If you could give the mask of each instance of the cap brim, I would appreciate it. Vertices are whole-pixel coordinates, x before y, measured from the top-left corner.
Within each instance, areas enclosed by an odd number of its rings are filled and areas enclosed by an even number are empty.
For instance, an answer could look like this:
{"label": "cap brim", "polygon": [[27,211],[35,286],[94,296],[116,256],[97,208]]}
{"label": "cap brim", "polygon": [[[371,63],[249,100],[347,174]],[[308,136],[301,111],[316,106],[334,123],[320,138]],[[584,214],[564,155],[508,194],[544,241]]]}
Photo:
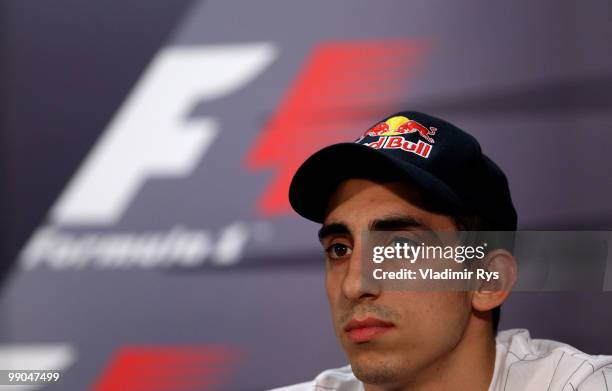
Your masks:
{"label": "cap brim", "polygon": [[450,210],[460,210],[463,206],[459,197],[443,182],[434,175],[415,165],[397,159],[365,145],[353,143],[342,143],[329,146],[315,153],[304,162],[297,171],[292,180],[289,191],[289,200],[291,205],[296,212],[307,219],[320,223],[324,221],[330,199],[339,184],[347,179],[353,178],[380,179],[404,182],[417,188],[423,196],[432,201],[438,206]]}

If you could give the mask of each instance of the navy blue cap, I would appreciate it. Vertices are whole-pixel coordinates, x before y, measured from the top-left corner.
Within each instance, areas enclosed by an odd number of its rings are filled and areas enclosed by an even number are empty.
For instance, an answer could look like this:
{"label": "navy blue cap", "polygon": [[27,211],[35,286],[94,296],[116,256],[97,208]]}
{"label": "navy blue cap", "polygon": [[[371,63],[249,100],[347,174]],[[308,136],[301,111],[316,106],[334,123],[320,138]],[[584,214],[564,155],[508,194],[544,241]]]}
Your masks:
{"label": "navy blue cap", "polygon": [[420,112],[406,111],[391,115],[374,125],[354,142],[336,144],[323,148],[308,158],[295,173],[290,186],[289,199],[294,210],[303,217],[319,223],[323,223],[330,198],[338,185],[348,178],[363,178],[405,182],[416,187],[423,197],[442,210],[454,215],[477,215],[487,222],[491,230],[512,231],[517,228],[517,215],[513,205],[506,177],[499,167],[483,153],[477,140],[466,132],[443,120]]}

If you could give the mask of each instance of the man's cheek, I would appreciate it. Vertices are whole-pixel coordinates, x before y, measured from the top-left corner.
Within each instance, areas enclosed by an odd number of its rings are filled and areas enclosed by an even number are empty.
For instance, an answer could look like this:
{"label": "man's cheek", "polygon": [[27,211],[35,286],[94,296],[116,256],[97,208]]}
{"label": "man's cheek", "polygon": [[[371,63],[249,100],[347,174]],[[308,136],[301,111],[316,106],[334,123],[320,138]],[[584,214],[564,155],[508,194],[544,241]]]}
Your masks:
{"label": "man's cheek", "polygon": [[325,275],[325,285],[328,298],[331,306],[333,300],[338,297],[341,293],[341,286],[342,280],[340,274],[337,270],[327,268]]}
{"label": "man's cheek", "polygon": [[326,279],[325,283],[326,287],[326,292],[330,310],[331,316],[336,334],[339,336],[339,331],[342,326],[340,325],[341,307],[341,291],[337,282],[332,279],[328,273],[326,273]]}
{"label": "man's cheek", "polygon": [[340,314],[342,306],[342,297],[341,290],[336,286],[338,285],[331,283],[333,284],[327,284],[326,287],[327,298],[332,316],[336,319]]}

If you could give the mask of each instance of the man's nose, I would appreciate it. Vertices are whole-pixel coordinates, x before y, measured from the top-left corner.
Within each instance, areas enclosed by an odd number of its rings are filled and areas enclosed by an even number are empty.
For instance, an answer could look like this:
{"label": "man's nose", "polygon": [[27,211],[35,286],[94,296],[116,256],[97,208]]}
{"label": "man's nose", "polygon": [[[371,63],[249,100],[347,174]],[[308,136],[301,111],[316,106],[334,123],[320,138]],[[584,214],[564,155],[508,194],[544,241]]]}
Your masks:
{"label": "man's nose", "polygon": [[363,274],[371,269],[363,264],[370,260],[363,258],[361,244],[355,243],[351,257],[348,261],[348,266],[342,284],[342,290],[345,297],[350,301],[360,301],[368,299],[372,299],[378,297],[380,293],[380,286],[371,276]]}

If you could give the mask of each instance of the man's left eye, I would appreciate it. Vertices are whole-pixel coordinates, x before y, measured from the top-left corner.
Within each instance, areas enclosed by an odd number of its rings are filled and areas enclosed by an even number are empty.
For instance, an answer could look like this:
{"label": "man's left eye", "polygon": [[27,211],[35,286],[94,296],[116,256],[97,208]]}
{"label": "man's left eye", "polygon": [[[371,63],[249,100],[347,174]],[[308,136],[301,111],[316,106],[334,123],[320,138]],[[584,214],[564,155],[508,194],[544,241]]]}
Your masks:
{"label": "man's left eye", "polygon": [[351,254],[352,253],[352,249],[348,246],[344,244],[338,243],[334,244],[333,244],[326,249],[326,252],[329,258],[334,259],[340,259],[345,257]]}

